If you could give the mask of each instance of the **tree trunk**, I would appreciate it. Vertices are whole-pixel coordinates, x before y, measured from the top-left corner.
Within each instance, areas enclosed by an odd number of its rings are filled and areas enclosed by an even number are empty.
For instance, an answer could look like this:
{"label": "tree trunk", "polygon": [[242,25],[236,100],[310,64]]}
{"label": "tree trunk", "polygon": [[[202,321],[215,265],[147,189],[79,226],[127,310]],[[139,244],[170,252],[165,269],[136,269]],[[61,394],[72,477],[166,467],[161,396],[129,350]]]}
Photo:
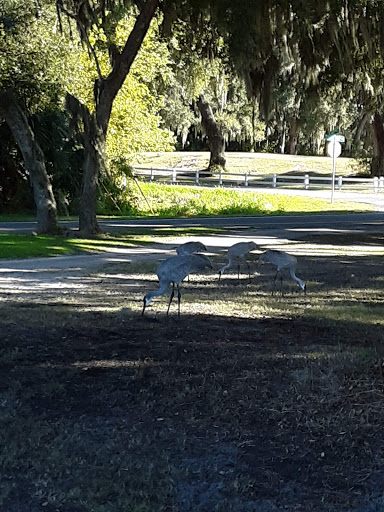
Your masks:
{"label": "tree trunk", "polygon": [[372,114],[371,112],[366,112],[360,120],[358,125],[353,139],[352,148],[354,155],[354,156],[358,156],[361,150],[361,136],[369,119]]}
{"label": "tree trunk", "polygon": [[253,151],[256,151],[256,137],[255,133],[256,133],[255,127],[256,121],[256,101],[257,100],[253,99],[252,104],[252,145]]}
{"label": "tree trunk", "polygon": [[373,155],[371,165],[371,176],[384,176],[384,129],[382,116],[377,112],[374,115],[372,124],[373,136]]}
{"label": "tree trunk", "polygon": [[112,70],[106,78],[100,78],[95,81],[94,89],[95,95],[95,115],[90,113],[88,109],[75,98],[68,96],[67,103],[70,111],[77,119],[81,118],[83,120],[86,156],[79,210],[79,231],[86,236],[97,234],[101,231],[97,222],[96,214],[97,210],[97,191],[100,173],[105,168],[104,151],[107,132],[114,99],[122,86],[127,76],[139,50],[159,4],[159,0],[146,0],[131,32],[121,53],[116,52]]}
{"label": "tree trunk", "polygon": [[19,148],[23,156],[26,168],[29,173],[34,195],[37,212],[37,230],[38,234],[54,234],[58,232],[59,228],[57,222],[57,209],[51,183],[45,167],[45,159],[41,149],[28,122],[26,115],[18,104],[16,99],[9,93],[5,93],[0,96],[0,112],[8,125]]}
{"label": "tree trunk", "polygon": [[280,146],[279,151],[281,154],[285,154],[286,140],[286,124],[285,119],[283,119],[282,126],[280,141]]}
{"label": "tree trunk", "polygon": [[218,166],[224,169],[226,164],[225,151],[225,140],[211,108],[209,104],[206,100],[203,94],[201,94],[196,102],[202,117],[202,125],[206,133],[211,154],[209,166],[210,170],[213,166]]}
{"label": "tree trunk", "polygon": [[104,151],[105,145],[105,140],[102,131],[97,124],[95,115],[90,113],[89,109],[84,105],[80,103],[78,99],[68,94],[66,100],[66,106],[73,119],[83,126],[84,147],[86,156],[85,161],[82,180],[82,187],[80,196],[79,219],[79,231],[82,236],[89,237],[100,233],[101,231],[97,221],[96,214],[98,183],[100,172],[105,169]]}
{"label": "tree trunk", "polygon": [[296,118],[292,117],[291,116],[290,123],[289,135],[288,148],[288,154],[292,155],[296,155],[297,153],[297,123]]}

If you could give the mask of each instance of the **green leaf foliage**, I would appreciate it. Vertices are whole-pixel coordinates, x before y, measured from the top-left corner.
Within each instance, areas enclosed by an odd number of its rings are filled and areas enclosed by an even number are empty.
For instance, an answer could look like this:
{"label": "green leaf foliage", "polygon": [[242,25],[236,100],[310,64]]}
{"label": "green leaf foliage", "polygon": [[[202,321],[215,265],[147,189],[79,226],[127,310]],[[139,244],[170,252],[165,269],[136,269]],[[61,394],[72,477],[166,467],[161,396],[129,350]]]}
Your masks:
{"label": "green leaf foliage", "polygon": [[[114,101],[106,142],[107,157],[110,162],[122,157],[129,160],[135,154],[146,151],[168,151],[174,148],[174,138],[170,131],[161,127],[160,110],[165,102],[153,85],[157,79],[167,79],[169,58],[166,44],[159,42],[159,24],[157,20],[152,26],[144,41],[139,53],[126,80]],[[74,95],[87,105],[90,110],[94,109],[93,94],[93,88],[94,82],[97,77],[97,70],[94,61],[90,59],[87,50],[78,48],[73,54],[70,74],[67,81],[67,86],[70,93]],[[102,74],[106,76],[110,71],[110,59],[105,46],[106,36],[102,28],[94,28],[90,35],[90,42],[96,49],[96,53]],[[116,26],[112,43],[121,50],[133,26],[135,19],[133,15],[125,15]]]}
{"label": "green leaf foliage", "polygon": [[42,111],[46,108],[58,104],[64,95],[63,82],[62,78],[66,72],[67,55],[66,41],[55,31],[55,13],[49,8],[44,7],[41,12],[35,2],[24,2],[20,0],[5,0],[0,3],[0,90],[11,90],[31,113]]}

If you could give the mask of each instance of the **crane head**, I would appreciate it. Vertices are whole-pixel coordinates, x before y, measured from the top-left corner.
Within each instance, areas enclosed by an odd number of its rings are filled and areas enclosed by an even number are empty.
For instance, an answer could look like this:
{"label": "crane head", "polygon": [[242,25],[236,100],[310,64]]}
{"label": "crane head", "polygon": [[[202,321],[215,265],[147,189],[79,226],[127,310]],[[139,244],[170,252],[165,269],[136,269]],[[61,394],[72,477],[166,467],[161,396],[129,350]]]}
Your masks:
{"label": "crane head", "polygon": [[143,307],[141,315],[143,316],[146,308],[149,304],[151,300],[152,297],[148,297],[148,294],[144,296],[143,301]]}
{"label": "crane head", "polygon": [[304,293],[305,296],[306,294],[306,284],[300,279],[296,277],[296,279],[295,279]]}

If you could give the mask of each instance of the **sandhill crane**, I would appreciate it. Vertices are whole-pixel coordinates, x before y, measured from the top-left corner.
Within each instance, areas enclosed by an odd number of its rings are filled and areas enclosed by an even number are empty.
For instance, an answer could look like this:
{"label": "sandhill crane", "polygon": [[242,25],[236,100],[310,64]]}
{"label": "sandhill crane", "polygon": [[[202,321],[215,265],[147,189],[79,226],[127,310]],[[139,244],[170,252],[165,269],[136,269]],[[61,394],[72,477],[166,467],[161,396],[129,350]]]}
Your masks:
{"label": "sandhill crane", "polygon": [[179,256],[184,255],[188,255],[201,252],[202,251],[207,251],[207,250],[206,246],[202,243],[198,241],[191,241],[180,245],[176,248],[176,251]]}
{"label": "sandhill crane", "polygon": [[159,289],[148,292],[144,297],[142,315],[144,315],[145,309],[151,301],[153,297],[162,295],[166,293],[172,283],[172,289],[169,298],[167,313],[168,316],[170,307],[174,294],[176,284],[178,296],[178,315],[180,318],[180,305],[181,299],[180,284],[185,277],[191,273],[201,271],[207,267],[212,268],[211,261],[205,255],[195,254],[190,255],[176,256],[167,259],[160,264],[157,270],[157,274],[159,279]]}
{"label": "sandhill crane", "polygon": [[285,252],[276,250],[267,250],[259,256],[259,260],[268,262],[276,266],[277,270],[274,280],[274,285],[278,276],[280,273],[281,287],[281,292],[283,295],[282,282],[282,272],[285,268],[288,270],[292,279],[297,282],[303,291],[306,292],[306,284],[299,278],[296,275],[297,260],[296,257]]}
{"label": "sandhill crane", "polygon": [[[188,255],[201,252],[202,251],[207,251],[207,250],[206,246],[202,243],[198,241],[191,241],[180,245],[176,247],[176,251],[179,256],[186,255]],[[189,282],[189,276],[188,274],[187,278],[188,284]]]}
{"label": "sandhill crane", "polygon": [[239,277],[240,273],[240,260],[244,261],[248,267],[249,277],[249,282],[251,278],[250,273],[250,267],[248,262],[244,256],[258,247],[256,243],[252,241],[248,242],[241,242],[237,243],[230,247],[229,247],[227,255],[228,259],[228,263],[222,267],[219,271],[219,280],[221,279],[221,275],[229,268],[233,267],[235,261],[237,261],[238,277],[238,282],[240,279]]}

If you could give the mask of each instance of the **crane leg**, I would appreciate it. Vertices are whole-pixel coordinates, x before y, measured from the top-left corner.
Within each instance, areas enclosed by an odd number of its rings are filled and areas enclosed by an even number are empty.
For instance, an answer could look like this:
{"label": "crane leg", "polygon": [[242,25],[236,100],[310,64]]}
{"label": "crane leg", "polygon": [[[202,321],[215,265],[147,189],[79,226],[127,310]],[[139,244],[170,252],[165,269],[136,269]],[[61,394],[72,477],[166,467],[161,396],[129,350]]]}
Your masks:
{"label": "crane leg", "polygon": [[276,281],[279,274],[279,269],[276,273],[276,274],[273,281],[273,287],[272,294],[273,296],[276,286]]}
{"label": "crane leg", "polygon": [[251,283],[251,279],[250,266],[248,262],[248,261],[245,260],[246,263],[248,268],[249,278],[249,283]]}
{"label": "crane leg", "polygon": [[169,313],[170,308],[174,295],[174,288],[175,286],[173,282],[172,284],[172,289],[170,294],[168,307],[167,312],[167,316]]}
{"label": "crane leg", "polygon": [[240,281],[240,265],[239,263],[237,267],[238,271],[238,284]]}
{"label": "crane leg", "polygon": [[178,299],[178,318],[180,318],[180,310],[181,298],[181,294],[180,290],[179,285],[177,285]]}
{"label": "crane leg", "polygon": [[283,296],[283,278],[281,273],[280,275],[280,282],[281,296]]}

